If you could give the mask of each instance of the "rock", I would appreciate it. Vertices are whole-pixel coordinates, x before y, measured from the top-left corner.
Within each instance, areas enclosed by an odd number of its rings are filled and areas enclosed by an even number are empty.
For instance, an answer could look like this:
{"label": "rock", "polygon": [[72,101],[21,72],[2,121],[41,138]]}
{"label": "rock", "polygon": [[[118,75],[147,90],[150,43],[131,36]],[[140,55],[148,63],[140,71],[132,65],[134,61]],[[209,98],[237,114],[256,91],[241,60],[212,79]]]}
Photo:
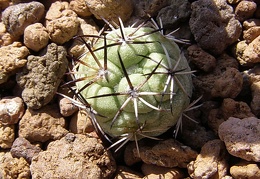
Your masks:
{"label": "rock", "polygon": [[247,30],[243,31],[243,37],[246,41],[247,43],[251,43],[253,40],[259,36],[260,36],[260,26],[254,26],[256,27],[252,27]]}
{"label": "rock", "polygon": [[222,122],[227,121],[229,117],[235,117],[239,118],[254,117],[254,115],[251,111],[250,107],[244,102],[240,101],[236,101],[230,98],[225,98],[222,103],[219,109],[212,109],[209,114],[207,124],[208,122],[208,125],[217,135],[219,126]]}
{"label": "rock", "polygon": [[7,96],[9,97],[5,97],[0,100],[0,123],[5,124],[3,125],[10,124],[16,124],[21,118],[24,113],[25,109],[24,110],[24,105],[22,99],[19,97],[11,96]]}
{"label": "rock", "polygon": [[253,84],[251,86],[252,101],[251,101],[250,105],[254,114],[258,116],[260,113],[260,105],[259,107],[260,100],[259,102],[260,98],[260,88],[259,90],[260,85],[260,81],[256,81],[258,82],[253,82]]}
{"label": "rock", "polygon": [[[236,86],[236,89],[227,87],[227,89],[225,89],[225,93],[223,94],[220,90],[225,87],[225,82],[227,82],[227,80],[231,80],[235,77],[238,82],[244,81],[243,80],[242,75],[239,75],[238,67],[238,63],[237,60],[231,57],[226,54],[223,54],[217,58],[217,64],[215,69],[210,73],[202,73],[193,78],[193,82],[195,89],[202,95],[203,93],[203,99],[208,100],[213,99],[213,93],[216,97],[218,95],[220,96],[229,95],[234,97],[236,95],[241,91],[242,87],[241,83],[235,84],[237,83],[231,83]],[[221,77],[224,81],[219,80]],[[220,84],[223,86],[218,86],[218,84]],[[234,74],[238,76],[232,76],[234,75]],[[234,90],[234,94],[232,93]],[[229,71],[226,73],[224,72]],[[233,72],[235,73],[230,73]]]}
{"label": "rock", "polygon": [[240,162],[234,165],[230,168],[230,172],[233,178],[238,179],[238,178],[255,179],[260,179],[260,169],[257,163],[252,163],[245,161],[240,161]]}
{"label": "rock", "polygon": [[240,3],[238,2],[242,0],[228,0],[226,1],[230,4],[235,4]]}
{"label": "rock", "polygon": [[156,18],[158,23],[159,21],[160,23],[160,19],[164,28],[174,27],[178,27],[178,25],[182,22],[187,21],[190,16],[191,12],[191,6],[188,0],[184,0],[180,1],[176,0],[172,0],[169,6],[167,6],[161,9],[158,14]]}
{"label": "rock", "polygon": [[30,25],[25,28],[24,35],[24,44],[30,49],[35,50],[33,51],[38,51],[47,46],[49,40],[49,36],[46,28],[40,23],[37,23]]}
{"label": "rock", "polygon": [[218,139],[207,142],[204,146],[203,146],[200,153],[197,157],[195,161],[190,162],[187,167],[189,173],[192,178],[223,178],[227,176],[228,170],[228,164],[227,162],[228,158],[228,154],[222,141]]}
{"label": "rock", "polygon": [[64,128],[65,126],[65,119],[60,115],[59,110],[56,106],[52,105],[48,105],[38,110],[28,109],[27,109],[19,124],[19,137],[22,137],[27,139],[28,141],[33,142],[45,142],[49,140],[55,140],[59,139],[68,133],[68,131]]}
{"label": "rock", "polygon": [[41,153],[41,148],[37,146],[32,144],[27,140],[25,138],[19,137],[18,138],[17,137],[13,143],[12,147],[10,151],[13,157],[17,158],[21,158],[21,157],[25,159],[28,163],[31,163],[32,157],[38,155],[40,151]]}
{"label": "rock", "polygon": [[0,46],[6,46],[11,44],[16,40],[15,37],[14,37],[9,33],[8,33],[6,28],[4,24],[2,23],[4,22],[0,22]]}
{"label": "rock", "polygon": [[144,163],[141,167],[143,174],[147,176],[144,177],[144,179],[157,179],[161,178],[168,179],[172,178],[173,179],[179,179],[184,178],[185,175],[184,174],[182,170],[178,168],[169,168],[153,165]]}
{"label": "rock", "polygon": [[224,142],[229,153],[234,156],[241,158],[248,161],[252,161],[259,162],[260,160],[260,156],[259,149],[260,145],[259,141],[260,133],[260,120],[254,117],[245,118],[241,120],[242,119],[231,117],[226,121],[224,122],[219,126],[219,135],[220,139]]}
{"label": "rock", "polygon": [[18,69],[22,67],[26,64],[27,60],[25,59],[29,53],[29,50],[19,42],[14,42],[14,43],[7,46],[4,46],[0,47],[0,57],[1,55],[0,62],[0,84],[1,84],[7,81],[9,77],[17,72],[17,68]]}
{"label": "rock", "polygon": [[50,102],[55,94],[63,76],[67,69],[68,62],[66,56],[66,52],[65,48],[61,46],[57,46],[57,45],[53,43],[49,44],[47,48],[40,52],[39,56],[30,55],[28,58],[28,62],[21,73],[17,74],[16,78],[17,82],[23,89],[22,93],[22,97],[27,106],[34,109],[38,109]]}
{"label": "rock", "polygon": [[84,35],[84,40],[92,44],[95,42],[96,38],[86,37],[88,35],[98,35],[99,28],[92,19],[86,19],[78,18],[80,25],[79,24],[79,29],[76,35],[77,38],[74,40],[68,51],[69,55],[70,55],[74,58],[77,58],[88,50],[85,44],[78,40],[81,35],[83,37]]}
{"label": "rock", "polygon": [[7,179],[11,178],[20,179],[30,179],[30,167],[28,163],[26,162],[24,158],[13,158],[10,152],[0,152],[0,178]]}
{"label": "rock", "polygon": [[[138,155],[136,156],[134,151],[136,150],[136,143],[134,142],[129,142],[126,147],[124,153],[124,162],[125,162],[127,166],[131,166],[141,161],[142,161]],[[139,146],[143,143],[139,142],[138,144]]]}
{"label": "rock", "polygon": [[127,167],[123,166],[118,166],[116,172],[115,171],[115,175],[114,179],[132,179],[130,178],[135,179],[142,179],[143,177],[143,175],[135,171],[134,171]]}
{"label": "rock", "polygon": [[238,61],[240,65],[245,66],[250,65],[250,63],[248,63],[248,62],[244,60],[243,56],[244,52],[248,45],[246,42],[246,40],[241,40],[243,41],[240,41],[233,46],[232,51],[232,52],[234,56]]}
{"label": "rock", "polygon": [[1,0],[0,3],[0,9],[1,11],[9,6],[9,2],[10,4],[9,0]]}
{"label": "rock", "polygon": [[88,17],[92,15],[92,14],[89,10],[87,4],[86,6],[85,0],[71,0],[69,4],[69,8],[75,12],[78,16],[83,17]]}
{"label": "rock", "polygon": [[260,35],[257,37],[250,43],[248,45],[245,49],[243,53],[243,57],[242,55],[243,61],[245,61],[245,63],[256,63],[260,62]]}
{"label": "rock", "polygon": [[68,41],[76,35],[78,30],[79,22],[77,18],[77,14],[73,11],[68,9],[68,2],[61,2],[57,1],[53,3],[52,4],[46,15],[46,27],[50,37],[51,41],[55,42],[57,44],[63,44]]}
{"label": "rock", "polygon": [[201,48],[214,54],[218,55],[222,54],[225,49],[239,38],[242,31],[242,27],[239,21],[235,19],[235,15],[234,15],[232,7],[226,3],[226,0],[214,0],[210,1],[206,0],[199,0],[192,3],[191,6],[192,11],[190,20],[189,22],[192,34],[193,34],[196,41]]}
{"label": "rock", "polygon": [[228,68],[214,83],[214,85],[211,91],[211,95],[214,97],[231,98],[235,98],[239,94],[242,89],[243,81],[243,77],[242,75],[237,69],[233,68]]}
{"label": "rock", "polygon": [[86,0],[87,5],[90,11],[97,19],[101,19],[103,18],[109,21],[110,22],[118,22],[118,20],[119,16],[122,20],[123,21],[125,21],[129,19],[133,11],[133,4],[131,0],[119,0],[115,1],[111,0],[104,1],[100,0]]}
{"label": "rock", "polygon": [[49,144],[46,151],[41,151],[38,156],[33,157],[31,165],[31,170],[32,178],[93,178],[97,179],[106,178],[110,178],[116,169],[116,165],[111,153],[104,148],[99,140],[95,138],[88,138],[86,135],[69,133],[64,137],[59,140],[54,141]]}
{"label": "rock", "polygon": [[81,110],[77,111],[72,117],[69,125],[69,129],[72,133],[81,134],[86,134],[91,132],[95,130],[90,118],[86,112],[87,111]]}
{"label": "rock", "polygon": [[201,48],[197,45],[192,45],[187,48],[188,53],[188,59],[192,61],[191,62],[195,64],[197,68],[198,68],[203,71],[208,72],[212,71],[216,66],[217,62],[215,57],[206,52]]}
{"label": "rock", "polygon": [[3,11],[2,16],[2,20],[5,25],[6,25],[8,32],[12,34],[13,36],[17,37],[21,36],[24,32],[24,29],[29,25],[40,21],[42,18],[44,14],[44,5],[39,2],[33,1],[34,2],[25,3],[21,3],[11,6],[10,6]]}
{"label": "rock", "polygon": [[[197,155],[197,153],[189,147],[184,145],[181,143],[173,139],[167,139],[169,140],[162,141],[155,145],[151,146],[140,146],[140,157],[143,162],[149,164],[153,164],[158,166],[167,167],[171,167],[169,168],[175,167],[186,168],[187,164],[191,161],[195,159]],[[138,155],[137,151],[135,150],[136,152],[133,154],[137,157],[139,156]]]}
{"label": "rock", "polygon": [[240,1],[237,5],[235,9],[235,13],[236,17],[239,21],[243,21],[252,17],[255,11],[256,11],[257,5],[254,1],[246,0],[242,0],[244,1]]}
{"label": "rock", "polygon": [[13,142],[15,138],[15,126],[13,125],[3,125],[0,121],[0,148],[7,149],[11,148]]}
{"label": "rock", "polygon": [[66,98],[61,98],[59,101],[60,112],[62,116],[67,117],[73,115],[77,110],[78,112],[78,107],[74,105],[72,101]]}
{"label": "rock", "polygon": [[243,27],[246,31],[247,30],[252,27],[259,26],[260,26],[260,19],[251,18],[253,19],[248,19],[243,22]]}

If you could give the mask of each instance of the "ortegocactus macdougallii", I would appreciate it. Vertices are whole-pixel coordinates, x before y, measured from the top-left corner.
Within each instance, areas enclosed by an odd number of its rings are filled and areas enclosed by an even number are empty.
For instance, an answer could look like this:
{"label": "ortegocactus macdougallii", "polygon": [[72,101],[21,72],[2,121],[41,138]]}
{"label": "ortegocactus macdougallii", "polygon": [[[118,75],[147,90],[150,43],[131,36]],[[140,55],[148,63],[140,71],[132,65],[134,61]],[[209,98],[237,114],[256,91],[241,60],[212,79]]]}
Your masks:
{"label": "ortegocactus macdougallii", "polygon": [[171,127],[175,125],[189,105],[192,92],[192,86],[191,71],[187,61],[176,43],[160,33],[160,29],[156,29],[142,25],[135,28],[131,27],[125,28],[121,23],[119,28],[106,32],[99,36],[91,36],[98,40],[93,46],[85,43],[89,50],[77,60],[77,64],[73,67],[73,72],[76,84],[77,96],[85,102],[94,122],[103,131],[111,137],[121,137],[119,141],[124,143],[130,140],[138,140],[145,137],[152,138],[163,133]]}

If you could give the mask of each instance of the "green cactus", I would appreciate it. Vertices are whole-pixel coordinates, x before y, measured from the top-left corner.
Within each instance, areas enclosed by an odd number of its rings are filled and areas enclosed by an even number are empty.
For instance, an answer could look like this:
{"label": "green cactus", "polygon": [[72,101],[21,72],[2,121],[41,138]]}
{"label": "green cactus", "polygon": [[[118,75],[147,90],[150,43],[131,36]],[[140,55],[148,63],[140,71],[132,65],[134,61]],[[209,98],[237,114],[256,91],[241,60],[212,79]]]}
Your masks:
{"label": "green cactus", "polygon": [[189,105],[192,92],[192,88],[191,71],[187,61],[176,43],[160,33],[160,29],[156,29],[149,27],[140,26],[135,28],[130,27],[126,28],[121,23],[120,28],[112,30],[99,36],[91,36],[96,38],[97,42],[92,46],[86,43],[89,51],[80,57],[73,69],[78,96],[88,105],[93,120],[102,131],[112,137],[121,137],[120,142],[132,140],[138,140],[145,137],[152,138],[163,133],[171,127],[175,125]]}

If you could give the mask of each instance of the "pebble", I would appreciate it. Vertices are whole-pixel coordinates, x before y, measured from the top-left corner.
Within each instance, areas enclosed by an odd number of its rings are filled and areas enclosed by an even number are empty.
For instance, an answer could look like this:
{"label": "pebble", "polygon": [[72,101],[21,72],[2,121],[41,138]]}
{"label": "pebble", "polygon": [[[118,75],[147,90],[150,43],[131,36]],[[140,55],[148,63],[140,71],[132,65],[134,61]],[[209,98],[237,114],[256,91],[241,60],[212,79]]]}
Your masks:
{"label": "pebble", "polygon": [[218,133],[221,140],[225,142],[226,148],[231,155],[238,157],[245,160],[250,161],[260,162],[260,156],[259,149],[260,145],[258,141],[259,141],[260,133],[260,121],[258,118],[254,117],[250,117],[242,119],[231,117],[227,120],[228,121],[223,122],[219,127]]}
{"label": "pebble", "polygon": [[239,21],[243,21],[252,17],[255,11],[256,11],[257,5],[254,1],[248,0],[244,0],[240,1],[237,5],[235,9],[235,13],[236,17]]}
{"label": "pebble", "polygon": [[260,169],[257,163],[250,162],[242,160],[238,163],[237,163],[230,168],[230,174],[231,174],[233,178],[237,179],[240,178],[255,179],[259,179],[260,177]]}
{"label": "pebble", "polygon": [[34,2],[25,3],[21,3],[7,7],[2,13],[2,20],[5,25],[6,25],[8,32],[12,34],[13,36],[17,37],[21,36],[24,32],[24,29],[29,25],[38,22],[43,18],[44,14],[44,6],[43,4],[39,2],[33,1]]}
{"label": "pebble", "polygon": [[3,98],[0,100],[0,122],[5,125],[8,124],[16,124],[20,120],[23,115],[25,110],[24,107],[23,100],[19,97],[12,96],[8,96]]}
{"label": "pebble", "polygon": [[0,121],[0,148],[5,149],[10,149],[15,138],[15,126],[13,125],[3,125]]}
{"label": "pebble", "polygon": [[[115,161],[112,157],[111,153],[104,148],[99,140],[95,138],[88,138],[86,135],[69,133],[64,137],[59,140],[54,141],[50,143],[45,151],[40,152],[37,156],[33,157],[31,165],[31,170],[32,178],[93,178],[97,179],[106,178],[110,178],[115,171],[116,165]],[[73,140],[68,140],[69,138],[73,138]]]}
{"label": "pebble", "polygon": [[19,137],[22,137],[26,139],[31,142],[45,142],[49,140],[57,140],[59,139],[68,133],[68,132],[65,128],[65,120],[61,115],[58,108],[54,105],[47,105],[38,110],[28,109],[25,112],[25,113],[20,121],[19,126]]}

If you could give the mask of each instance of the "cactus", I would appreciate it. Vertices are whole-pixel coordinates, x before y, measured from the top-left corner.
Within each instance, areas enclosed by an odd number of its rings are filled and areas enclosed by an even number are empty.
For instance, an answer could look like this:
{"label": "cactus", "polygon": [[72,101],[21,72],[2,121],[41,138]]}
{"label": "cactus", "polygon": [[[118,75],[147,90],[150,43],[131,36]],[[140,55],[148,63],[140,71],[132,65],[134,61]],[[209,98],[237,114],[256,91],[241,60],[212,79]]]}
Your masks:
{"label": "cactus", "polygon": [[191,71],[187,61],[176,43],[168,36],[163,35],[160,28],[156,28],[148,27],[143,24],[137,27],[124,27],[121,21],[120,25],[118,29],[111,27],[111,30],[98,36],[94,35],[90,37],[96,38],[96,42],[92,46],[85,42],[83,37],[79,38],[87,45],[88,51],[75,61],[76,63],[73,69],[74,82],[76,83],[76,93],[79,99],[86,106],[97,128],[111,137],[117,137],[122,138],[115,144],[124,143],[130,140],[138,140],[145,137],[153,138],[163,133],[176,124],[180,125],[181,117],[183,113],[189,106],[192,89]]}

